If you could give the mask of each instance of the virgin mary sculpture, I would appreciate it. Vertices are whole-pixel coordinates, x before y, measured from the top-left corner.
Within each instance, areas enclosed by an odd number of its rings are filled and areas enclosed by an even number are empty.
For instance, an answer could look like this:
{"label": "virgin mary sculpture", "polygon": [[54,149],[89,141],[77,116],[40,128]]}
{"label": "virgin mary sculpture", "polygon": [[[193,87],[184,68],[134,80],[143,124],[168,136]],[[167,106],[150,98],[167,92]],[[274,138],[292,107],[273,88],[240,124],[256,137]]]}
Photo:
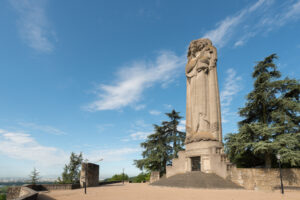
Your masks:
{"label": "virgin mary sculpture", "polygon": [[199,39],[191,42],[189,48],[187,57],[189,62],[186,65],[185,71],[187,79],[186,115],[186,144],[194,142],[205,141],[218,141],[222,142],[220,102],[218,84],[216,67],[217,57],[217,52],[211,41],[208,39]]}

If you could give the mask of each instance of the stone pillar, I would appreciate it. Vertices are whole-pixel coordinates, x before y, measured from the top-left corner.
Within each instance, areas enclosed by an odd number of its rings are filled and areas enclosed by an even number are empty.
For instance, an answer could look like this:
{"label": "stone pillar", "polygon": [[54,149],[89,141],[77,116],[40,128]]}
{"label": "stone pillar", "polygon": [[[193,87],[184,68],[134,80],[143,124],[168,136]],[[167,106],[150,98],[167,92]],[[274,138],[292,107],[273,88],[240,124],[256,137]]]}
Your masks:
{"label": "stone pillar", "polygon": [[91,163],[82,163],[81,167],[80,178],[80,184],[82,188],[84,185],[85,180],[86,182],[87,187],[96,186],[100,185],[99,184],[99,165]]}
{"label": "stone pillar", "polygon": [[150,183],[152,183],[159,180],[160,178],[160,172],[158,171],[152,171],[150,177]]}

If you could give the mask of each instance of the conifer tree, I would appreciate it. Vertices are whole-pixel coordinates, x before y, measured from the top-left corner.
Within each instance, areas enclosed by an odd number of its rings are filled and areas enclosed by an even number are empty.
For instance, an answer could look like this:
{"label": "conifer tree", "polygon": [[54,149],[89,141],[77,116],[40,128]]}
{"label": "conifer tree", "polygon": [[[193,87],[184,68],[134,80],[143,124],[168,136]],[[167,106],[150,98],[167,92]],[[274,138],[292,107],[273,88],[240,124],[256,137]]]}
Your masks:
{"label": "conifer tree", "polygon": [[177,129],[178,124],[179,126],[179,121],[182,117],[179,114],[179,112],[177,112],[173,109],[170,113],[166,113],[167,117],[168,116],[170,120],[171,121],[163,122],[163,125],[167,131],[168,137],[172,145],[172,158],[177,158],[178,156],[178,152],[182,150],[183,150],[184,143],[185,139],[185,132],[182,132]]}
{"label": "conifer tree", "polygon": [[158,171],[162,174],[166,173],[166,165],[171,164],[171,160],[177,156],[178,151],[182,150],[183,148],[185,137],[185,132],[178,131],[177,127],[179,123],[179,120],[183,117],[179,116],[179,111],[178,113],[174,110],[170,113],[166,113],[170,120],[171,121],[163,121],[161,126],[157,125],[154,125],[154,133],[148,136],[145,142],[141,143],[141,147],[145,149],[142,153],[143,159],[133,161],[135,165],[142,170],[145,169],[149,171]]}
{"label": "conifer tree", "polygon": [[38,181],[40,177],[39,178],[39,173],[36,168],[34,168],[29,177],[30,177],[30,183],[33,185],[35,185]]}
{"label": "conifer tree", "polygon": [[226,143],[226,150],[231,161],[241,167],[251,167],[263,165],[267,168],[274,166],[276,161],[275,154],[281,154],[281,161],[285,167],[291,167],[300,166],[300,103],[299,101],[300,87],[299,81],[287,78],[280,80],[281,74],[274,63],[274,59],[278,59],[275,53],[262,60],[254,67],[254,71],[252,75],[254,79],[254,89],[248,95],[245,107],[240,109],[239,113],[244,119],[239,122],[239,132],[235,134],[228,134],[225,139]]}
{"label": "conifer tree", "polygon": [[143,158],[143,159],[134,161],[135,165],[142,170],[145,168],[146,169],[152,171],[160,171],[162,174],[166,172],[166,167],[167,163],[170,159],[169,155],[172,150],[172,149],[168,142],[168,136],[164,127],[156,125],[154,125],[155,133],[148,136],[146,141],[140,144],[145,149],[142,154]]}

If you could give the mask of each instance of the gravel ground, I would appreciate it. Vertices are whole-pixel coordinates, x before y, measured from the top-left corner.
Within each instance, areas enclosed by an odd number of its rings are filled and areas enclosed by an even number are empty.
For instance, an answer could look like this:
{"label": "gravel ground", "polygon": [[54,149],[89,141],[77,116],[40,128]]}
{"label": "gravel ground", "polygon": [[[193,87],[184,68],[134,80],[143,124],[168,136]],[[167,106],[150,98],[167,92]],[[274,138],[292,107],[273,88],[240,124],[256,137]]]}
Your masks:
{"label": "gravel ground", "polygon": [[111,200],[179,200],[284,200],[300,200],[300,191],[287,191],[282,196],[279,190],[273,191],[259,191],[235,189],[200,189],[167,187],[153,186],[146,183],[129,183],[123,184],[119,183],[119,184],[108,185],[104,186],[88,188],[86,196],[83,189],[55,191],[40,194],[39,197],[40,200]]}

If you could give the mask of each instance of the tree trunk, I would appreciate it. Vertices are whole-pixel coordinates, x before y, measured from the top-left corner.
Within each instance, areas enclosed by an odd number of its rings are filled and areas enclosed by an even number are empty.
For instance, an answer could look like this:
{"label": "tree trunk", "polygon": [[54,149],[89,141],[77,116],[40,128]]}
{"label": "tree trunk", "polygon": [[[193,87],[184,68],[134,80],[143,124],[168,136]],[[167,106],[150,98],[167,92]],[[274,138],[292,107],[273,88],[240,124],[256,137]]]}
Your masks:
{"label": "tree trunk", "polygon": [[272,162],[271,158],[271,154],[270,153],[266,153],[265,156],[265,168],[271,168]]}

